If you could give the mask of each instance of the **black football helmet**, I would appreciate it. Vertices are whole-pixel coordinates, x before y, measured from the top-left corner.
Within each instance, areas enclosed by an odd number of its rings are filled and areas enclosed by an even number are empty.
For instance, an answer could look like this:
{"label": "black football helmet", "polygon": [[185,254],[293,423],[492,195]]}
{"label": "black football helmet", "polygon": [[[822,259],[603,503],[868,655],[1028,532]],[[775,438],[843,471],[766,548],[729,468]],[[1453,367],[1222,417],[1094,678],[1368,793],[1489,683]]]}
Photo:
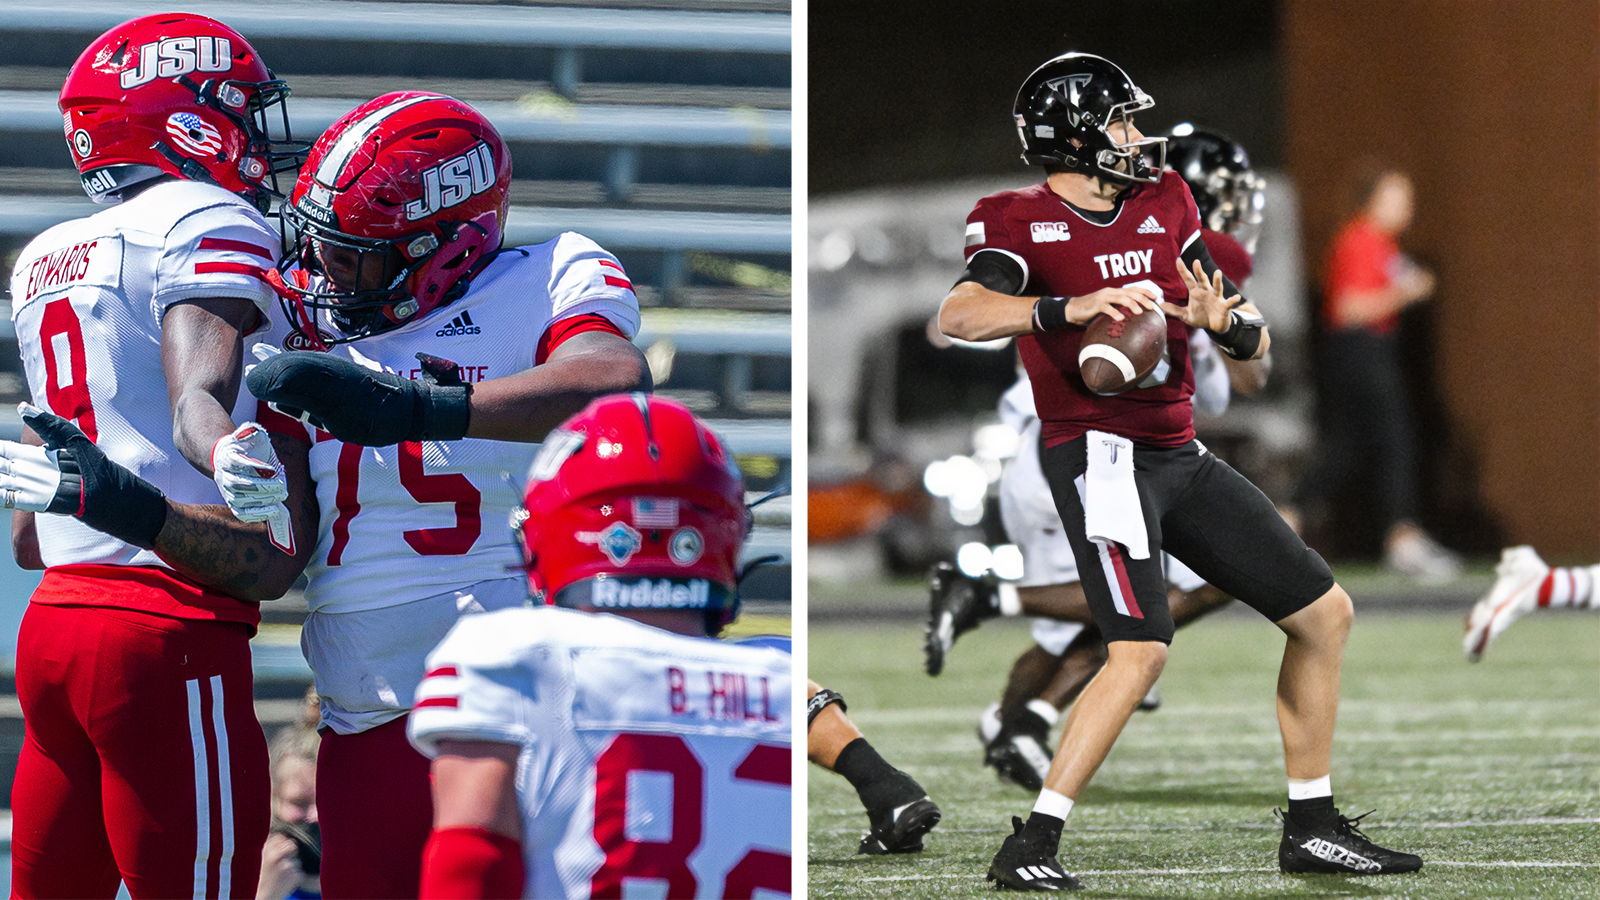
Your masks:
{"label": "black football helmet", "polygon": [[1199,129],[1189,123],[1181,123],[1171,130],[1168,141],[1168,165],[1187,182],[1196,201],[1202,222],[1208,229],[1232,235],[1252,254],[1259,234],[1264,204],[1264,180],[1253,171],[1248,154],[1241,144],[1217,132]]}
{"label": "black football helmet", "polygon": [[1014,117],[1024,149],[1023,160],[1031,165],[1058,165],[1087,175],[1125,181],[1158,182],[1165,160],[1165,137],[1146,138],[1129,143],[1118,142],[1107,130],[1115,121],[1130,121],[1133,113],[1153,107],[1153,99],[1134,84],[1122,69],[1104,57],[1071,51],[1046,62],[1033,71],[1021,85],[1014,104]]}

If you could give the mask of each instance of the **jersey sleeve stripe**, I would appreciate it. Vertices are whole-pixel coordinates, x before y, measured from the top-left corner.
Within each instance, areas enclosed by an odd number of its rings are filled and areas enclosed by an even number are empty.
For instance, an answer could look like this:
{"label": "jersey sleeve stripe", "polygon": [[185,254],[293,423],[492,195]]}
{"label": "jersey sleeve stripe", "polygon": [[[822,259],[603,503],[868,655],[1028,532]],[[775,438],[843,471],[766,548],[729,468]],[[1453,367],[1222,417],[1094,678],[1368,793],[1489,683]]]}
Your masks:
{"label": "jersey sleeve stripe", "polygon": [[596,260],[602,266],[614,269],[619,272],[624,272],[623,268],[619,263],[605,259]]}
{"label": "jersey sleeve stripe", "polygon": [[435,668],[426,672],[424,678],[445,677],[455,677],[459,675],[458,667],[453,666],[443,666]]}
{"label": "jersey sleeve stripe", "polygon": [[629,280],[608,275],[604,275],[603,279],[606,284],[611,286],[618,287],[629,290],[633,290],[633,286]]}
{"label": "jersey sleeve stripe", "polygon": [[1188,249],[1193,242],[1201,236],[1201,230],[1197,229],[1187,237],[1180,248],[1180,254]]}
{"label": "jersey sleeve stripe", "polygon": [[275,257],[269,250],[248,242],[222,238],[207,237],[202,239],[199,244],[198,249],[202,251],[224,251],[245,253],[260,258],[269,262],[275,262]]}
{"label": "jersey sleeve stripe", "polygon": [[579,334],[589,332],[601,332],[610,333],[626,339],[626,335],[609,319],[599,313],[585,313],[557,320],[548,327],[536,345],[535,365],[543,364],[554,350],[567,340]]}
{"label": "jersey sleeve stripe", "polygon": [[224,262],[197,262],[195,266],[195,274],[201,274],[224,273],[246,275],[254,277],[265,283],[270,284],[262,268],[251,264]]}
{"label": "jersey sleeve stripe", "polygon": [[459,698],[455,696],[438,696],[434,697],[430,697],[419,700],[414,706],[419,709],[432,707],[455,708],[459,708]]}

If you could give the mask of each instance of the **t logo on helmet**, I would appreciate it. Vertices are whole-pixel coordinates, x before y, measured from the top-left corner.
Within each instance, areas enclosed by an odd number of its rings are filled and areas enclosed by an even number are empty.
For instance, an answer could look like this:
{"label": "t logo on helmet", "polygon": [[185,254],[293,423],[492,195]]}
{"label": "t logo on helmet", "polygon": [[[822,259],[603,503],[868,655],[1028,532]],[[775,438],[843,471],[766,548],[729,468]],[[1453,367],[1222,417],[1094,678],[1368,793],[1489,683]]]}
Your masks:
{"label": "t logo on helmet", "polygon": [[1081,91],[1093,78],[1092,74],[1085,73],[1064,76],[1047,82],[1048,86],[1061,92],[1075,106],[1081,102]]}
{"label": "t logo on helmet", "polygon": [[174,37],[142,45],[138,50],[137,66],[120,72],[120,84],[123,89],[130,89],[158,78],[173,78],[193,72],[225,72],[230,69],[232,51],[230,38],[214,36]]}
{"label": "t logo on helmet", "polygon": [[412,221],[424,218],[440,210],[458,205],[471,197],[487,190],[495,184],[495,167],[492,153],[487,143],[481,141],[465,153],[447,160],[421,173],[424,195],[407,203],[404,209],[407,220]]}

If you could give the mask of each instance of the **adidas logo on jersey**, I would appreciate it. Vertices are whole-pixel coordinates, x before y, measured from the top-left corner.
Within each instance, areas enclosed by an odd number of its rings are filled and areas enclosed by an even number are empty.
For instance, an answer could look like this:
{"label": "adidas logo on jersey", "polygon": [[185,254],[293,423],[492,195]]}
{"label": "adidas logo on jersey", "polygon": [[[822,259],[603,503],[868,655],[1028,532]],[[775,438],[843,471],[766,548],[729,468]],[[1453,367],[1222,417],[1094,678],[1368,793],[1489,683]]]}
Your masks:
{"label": "adidas logo on jersey", "polygon": [[1034,222],[1030,227],[1032,243],[1048,242],[1058,242],[1070,240],[1071,236],[1066,222]]}
{"label": "adidas logo on jersey", "polygon": [[1152,214],[1138,227],[1137,232],[1140,234],[1165,234],[1166,230],[1159,223]]}
{"label": "adidas logo on jersey", "polygon": [[442,337],[475,334],[479,334],[482,330],[473,323],[469,312],[464,312],[450,321],[447,325],[436,331],[436,336]]}

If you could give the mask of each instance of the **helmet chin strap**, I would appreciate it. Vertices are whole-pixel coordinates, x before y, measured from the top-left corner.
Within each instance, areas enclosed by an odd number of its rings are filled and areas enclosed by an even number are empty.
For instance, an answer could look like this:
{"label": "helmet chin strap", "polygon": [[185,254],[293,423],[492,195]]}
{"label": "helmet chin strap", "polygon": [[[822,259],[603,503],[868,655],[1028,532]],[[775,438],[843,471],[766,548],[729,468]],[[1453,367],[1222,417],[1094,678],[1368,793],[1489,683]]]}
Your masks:
{"label": "helmet chin strap", "polygon": [[195,160],[180,154],[163,141],[156,141],[151,147],[163,156],[177,168],[180,176],[186,179],[221,186],[207,170]]}

